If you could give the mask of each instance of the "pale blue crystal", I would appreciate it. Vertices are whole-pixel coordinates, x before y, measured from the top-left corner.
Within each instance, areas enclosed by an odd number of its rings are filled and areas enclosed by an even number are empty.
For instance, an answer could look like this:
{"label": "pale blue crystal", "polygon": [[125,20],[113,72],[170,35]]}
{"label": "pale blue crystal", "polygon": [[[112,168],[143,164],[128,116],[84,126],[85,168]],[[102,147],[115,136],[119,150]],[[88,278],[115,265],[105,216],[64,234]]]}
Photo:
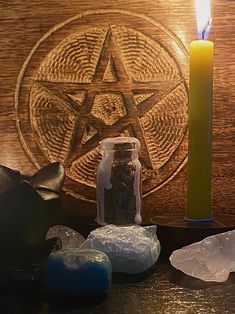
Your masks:
{"label": "pale blue crystal", "polygon": [[141,227],[140,225],[125,226],[108,225],[92,231],[85,242],[80,246],[83,248],[94,248],[107,254],[111,260],[113,272],[122,272],[132,274],[143,272],[153,266],[157,260],[160,253],[160,243],[156,235],[156,226]]}

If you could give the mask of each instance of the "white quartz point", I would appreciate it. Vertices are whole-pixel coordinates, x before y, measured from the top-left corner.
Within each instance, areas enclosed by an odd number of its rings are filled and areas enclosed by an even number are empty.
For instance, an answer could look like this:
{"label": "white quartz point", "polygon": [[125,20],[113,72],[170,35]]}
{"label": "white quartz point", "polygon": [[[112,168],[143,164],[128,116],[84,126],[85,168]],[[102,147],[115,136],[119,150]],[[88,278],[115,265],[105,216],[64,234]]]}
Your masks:
{"label": "white quartz point", "polygon": [[49,239],[55,237],[61,238],[60,239],[62,243],[62,249],[75,248],[79,248],[81,244],[85,241],[85,238],[80,234],[76,231],[72,229],[62,225],[56,225],[49,229],[46,236],[46,239]]}
{"label": "white quartz point", "polygon": [[209,281],[222,282],[227,280],[230,273],[235,271],[235,230],[234,230],[208,237],[201,241],[184,247],[178,250],[174,251],[170,257],[170,261],[173,266],[186,274],[200,279],[205,281]]}
{"label": "white quartz point", "polygon": [[85,242],[81,246],[81,248],[92,248],[106,253],[111,260],[113,272],[122,272],[132,274],[143,272],[150,268],[157,260],[160,253],[160,243],[156,235],[156,226],[141,227],[137,225],[127,226],[122,226],[108,225],[92,231]]}

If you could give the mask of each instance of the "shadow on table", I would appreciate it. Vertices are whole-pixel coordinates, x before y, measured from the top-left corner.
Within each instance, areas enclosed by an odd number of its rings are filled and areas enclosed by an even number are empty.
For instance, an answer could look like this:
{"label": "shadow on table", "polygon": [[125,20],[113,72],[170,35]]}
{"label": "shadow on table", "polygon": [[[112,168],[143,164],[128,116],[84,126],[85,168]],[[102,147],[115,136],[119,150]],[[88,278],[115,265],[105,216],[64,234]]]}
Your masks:
{"label": "shadow on table", "polygon": [[140,282],[144,280],[148,277],[154,273],[154,268],[152,267],[144,272],[136,274],[117,273],[113,273],[112,276],[112,283],[114,284],[131,283],[136,283]]}
{"label": "shadow on table", "polygon": [[107,298],[107,294],[92,296],[65,295],[49,294],[47,293],[43,298],[44,301],[46,301],[50,309],[50,310],[54,311],[58,310],[63,311],[68,311],[82,309],[93,307],[101,303]]}
{"label": "shadow on table", "polygon": [[8,291],[5,289],[0,289],[0,313],[15,313],[20,314],[35,313],[46,314],[50,311],[62,311],[67,312],[93,307],[103,302],[107,298],[107,294],[98,295],[90,296],[66,295],[59,294],[46,292],[42,292],[38,289],[25,289],[14,291]]}
{"label": "shadow on table", "polygon": [[235,273],[231,273],[227,281],[223,282],[207,282],[190,276],[185,274],[180,271],[175,269],[172,267],[169,278],[169,281],[177,285],[187,288],[195,290],[203,289],[207,289],[213,286],[231,285],[235,285]]}

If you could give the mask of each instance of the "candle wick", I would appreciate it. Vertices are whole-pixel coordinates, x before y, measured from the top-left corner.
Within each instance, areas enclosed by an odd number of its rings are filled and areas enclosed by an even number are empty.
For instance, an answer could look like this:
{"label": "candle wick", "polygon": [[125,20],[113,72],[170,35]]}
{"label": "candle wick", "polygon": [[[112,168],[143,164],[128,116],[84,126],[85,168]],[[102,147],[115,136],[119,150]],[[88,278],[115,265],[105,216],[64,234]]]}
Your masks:
{"label": "candle wick", "polygon": [[202,31],[201,36],[203,41],[204,40],[207,39],[205,37],[206,33],[206,29],[205,27]]}
{"label": "candle wick", "polygon": [[212,18],[211,18],[209,19],[208,19],[207,23],[206,23],[201,32],[201,38],[204,40],[206,40],[208,36],[212,20]]}

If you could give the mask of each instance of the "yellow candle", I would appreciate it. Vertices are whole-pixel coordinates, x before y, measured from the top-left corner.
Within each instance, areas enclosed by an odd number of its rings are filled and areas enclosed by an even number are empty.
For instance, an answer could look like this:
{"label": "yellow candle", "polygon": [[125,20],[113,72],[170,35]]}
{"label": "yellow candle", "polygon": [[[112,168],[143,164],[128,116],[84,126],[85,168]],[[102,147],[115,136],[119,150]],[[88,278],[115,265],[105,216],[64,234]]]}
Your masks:
{"label": "yellow candle", "polygon": [[[211,202],[211,153],[212,149],[211,145],[212,129],[212,119],[213,83],[213,42],[204,39],[192,41],[190,47],[190,75],[189,98],[189,136],[188,159],[188,174],[187,199],[186,220],[207,221],[212,219]],[[201,30],[199,29],[202,38],[206,35],[207,28],[210,24],[208,19]],[[210,18],[210,14],[206,15]],[[206,0],[203,0],[204,5]],[[202,12],[205,14],[205,10]]]}

